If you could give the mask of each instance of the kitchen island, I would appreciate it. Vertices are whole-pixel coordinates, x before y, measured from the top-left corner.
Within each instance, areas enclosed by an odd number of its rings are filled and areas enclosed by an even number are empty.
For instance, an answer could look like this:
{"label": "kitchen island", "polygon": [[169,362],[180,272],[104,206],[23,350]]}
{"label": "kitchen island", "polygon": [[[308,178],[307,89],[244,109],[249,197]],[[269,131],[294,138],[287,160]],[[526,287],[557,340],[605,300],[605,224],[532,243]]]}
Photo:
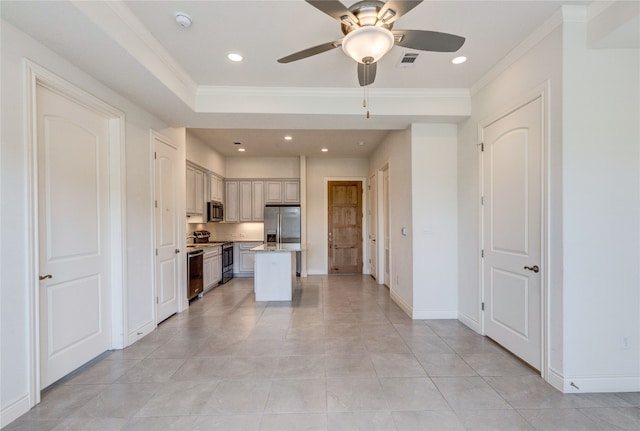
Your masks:
{"label": "kitchen island", "polygon": [[251,249],[255,254],[254,287],[255,297],[256,301],[291,301],[293,290],[296,284],[296,252],[304,250],[299,243],[267,243]]}

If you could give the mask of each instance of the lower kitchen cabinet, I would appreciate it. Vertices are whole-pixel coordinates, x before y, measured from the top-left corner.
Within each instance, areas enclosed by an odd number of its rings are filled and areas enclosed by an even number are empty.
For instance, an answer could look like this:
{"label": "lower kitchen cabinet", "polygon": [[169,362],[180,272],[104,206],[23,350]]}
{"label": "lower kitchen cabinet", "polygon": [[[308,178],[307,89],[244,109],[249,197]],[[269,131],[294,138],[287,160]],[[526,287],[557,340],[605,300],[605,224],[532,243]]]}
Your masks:
{"label": "lower kitchen cabinet", "polygon": [[251,277],[254,275],[255,257],[255,252],[250,250],[262,244],[262,242],[234,242],[234,276],[245,277]]}
{"label": "lower kitchen cabinet", "polygon": [[213,247],[208,247],[205,251],[203,258],[203,280],[204,290],[206,291],[218,285],[222,278],[221,246],[215,246]]}

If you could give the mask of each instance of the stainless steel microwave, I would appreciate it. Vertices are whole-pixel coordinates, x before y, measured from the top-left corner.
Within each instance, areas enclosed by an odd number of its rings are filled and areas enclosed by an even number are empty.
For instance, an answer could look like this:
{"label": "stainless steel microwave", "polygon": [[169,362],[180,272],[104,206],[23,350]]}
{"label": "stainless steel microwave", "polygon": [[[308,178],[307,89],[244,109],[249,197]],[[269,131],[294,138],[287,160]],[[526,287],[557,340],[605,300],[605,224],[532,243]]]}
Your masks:
{"label": "stainless steel microwave", "polygon": [[210,201],[208,205],[208,217],[207,222],[220,222],[224,220],[224,214],[223,203],[215,201]]}

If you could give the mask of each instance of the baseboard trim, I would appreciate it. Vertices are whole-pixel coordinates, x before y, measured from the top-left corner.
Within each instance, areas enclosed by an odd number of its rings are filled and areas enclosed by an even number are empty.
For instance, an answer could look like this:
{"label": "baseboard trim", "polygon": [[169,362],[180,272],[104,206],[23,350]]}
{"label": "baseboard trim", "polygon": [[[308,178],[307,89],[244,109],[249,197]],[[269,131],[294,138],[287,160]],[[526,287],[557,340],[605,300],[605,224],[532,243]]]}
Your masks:
{"label": "baseboard trim", "polygon": [[549,377],[548,382],[554,387],[564,393],[601,393],[624,392],[640,392],[640,376],[599,376],[591,377],[581,376],[565,377],[560,373],[553,369],[549,368]]}
{"label": "baseboard trim", "polygon": [[156,326],[154,322],[150,321],[139,328],[134,330],[128,334],[126,342],[127,342],[125,347],[129,346],[133,344],[147,335],[154,330],[155,330]]}
{"label": "baseboard trim", "polygon": [[412,318],[421,320],[428,319],[458,319],[458,314],[457,310],[416,310],[414,309]]}
{"label": "baseboard trim", "polygon": [[410,317],[413,318],[413,311],[412,307],[408,304],[397,294],[395,292],[393,289],[390,289],[390,296],[393,301]]}
{"label": "baseboard trim", "polygon": [[553,368],[549,367],[548,370],[548,377],[547,382],[556,389],[564,393],[564,376]]}
{"label": "baseboard trim", "polygon": [[479,334],[482,334],[480,322],[474,320],[468,316],[463,313],[459,313],[458,318],[459,321],[471,329]]}
{"label": "baseboard trim", "polygon": [[26,394],[4,408],[0,412],[0,428],[3,428],[11,423],[21,416],[26,413],[30,410],[29,402],[29,398],[28,394]]}

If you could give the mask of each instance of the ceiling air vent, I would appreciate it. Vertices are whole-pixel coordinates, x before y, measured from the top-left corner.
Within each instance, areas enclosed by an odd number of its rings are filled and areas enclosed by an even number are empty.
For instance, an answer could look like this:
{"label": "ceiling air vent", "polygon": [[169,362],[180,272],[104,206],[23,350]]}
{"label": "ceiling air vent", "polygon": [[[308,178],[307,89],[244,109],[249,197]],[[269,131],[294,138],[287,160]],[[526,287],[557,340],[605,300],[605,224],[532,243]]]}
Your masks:
{"label": "ceiling air vent", "polygon": [[401,68],[414,67],[416,62],[419,55],[419,53],[404,53],[397,65],[397,67]]}

